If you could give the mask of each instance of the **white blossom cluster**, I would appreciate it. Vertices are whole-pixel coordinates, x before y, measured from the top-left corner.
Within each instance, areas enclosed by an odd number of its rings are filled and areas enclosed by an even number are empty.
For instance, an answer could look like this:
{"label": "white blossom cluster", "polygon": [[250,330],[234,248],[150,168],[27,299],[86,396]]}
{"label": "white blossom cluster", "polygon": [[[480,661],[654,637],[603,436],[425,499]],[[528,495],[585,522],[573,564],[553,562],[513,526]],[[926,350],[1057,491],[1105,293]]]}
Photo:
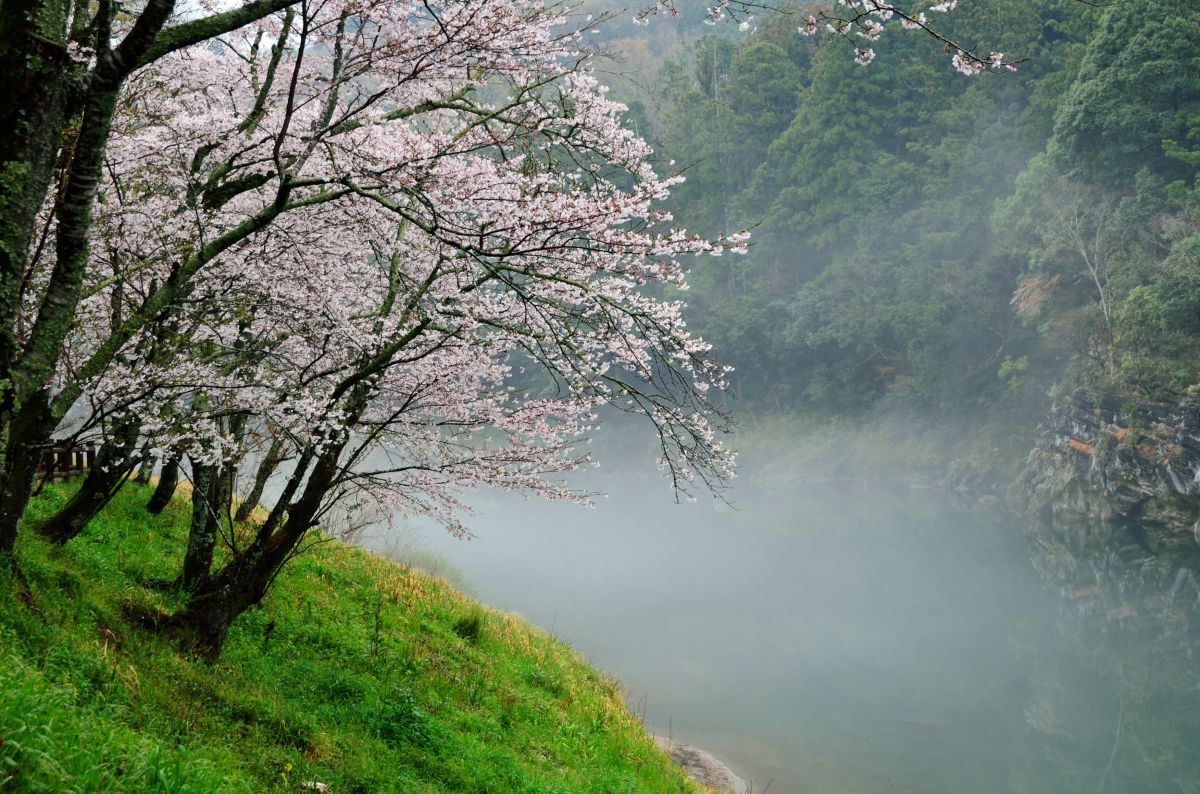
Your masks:
{"label": "white blossom cluster", "polygon": [[[838,0],[838,8],[816,14],[809,14],[798,30],[801,35],[812,36],[823,30],[845,39],[853,46],[856,62],[865,66],[873,62],[876,56],[873,48],[861,46],[859,41],[876,42],[885,31],[887,23],[897,22],[903,29],[924,31],[942,43],[956,71],[966,75],[974,75],[989,70],[1015,71],[1018,63],[1005,60],[1003,53],[993,51],[982,57],[944,36],[932,27],[925,12],[881,0]],[[928,11],[938,13],[949,13],[957,7],[959,0],[949,0],[929,6]]]}
{"label": "white blossom cluster", "polygon": [[[726,369],[708,360],[709,346],[686,330],[679,302],[651,297],[647,285],[686,287],[682,257],[745,252],[746,232],[711,241],[670,226],[671,216],[654,208],[681,178],[659,178],[649,164],[650,148],[619,122],[623,110],[588,71],[562,14],[535,0],[465,0],[437,3],[372,0],[316,0],[299,10],[277,14],[215,46],[197,46],[165,58],[131,78],[117,117],[95,219],[96,236],[84,299],[58,375],[59,389],[75,382],[95,426],[133,419],[155,457],[184,454],[199,462],[237,463],[265,436],[284,440],[294,456],[342,450],[345,473],[331,497],[361,495],[438,518],[460,532],[458,493],[485,484],[569,498],[548,475],[581,463],[576,444],[592,429],[598,406],[611,405],[649,417],[677,486],[697,475],[715,483],[731,474],[732,456],[718,443],[708,391],[725,387]],[[135,333],[121,331],[138,312],[148,313]],[[92,375],[93,364],[116,349],[111,363]]]}

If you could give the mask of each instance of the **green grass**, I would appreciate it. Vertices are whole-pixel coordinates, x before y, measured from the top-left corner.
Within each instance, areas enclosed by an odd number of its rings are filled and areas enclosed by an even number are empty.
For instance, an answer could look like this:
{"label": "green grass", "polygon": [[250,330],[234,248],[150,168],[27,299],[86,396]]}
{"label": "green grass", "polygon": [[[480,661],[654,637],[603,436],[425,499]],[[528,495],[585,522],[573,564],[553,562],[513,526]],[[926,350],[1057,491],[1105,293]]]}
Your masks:
{"label": "green grass", "polygon": [[[212,666],[186,655],[177,641],[129,622],[129,612],[175,608],[178,597],[146,585],[177,574],[189,510],[178,502],[156,517],[141,509],[150,491],[130,485],[86,533],[60,549],[24,534],[17,555],[28,589],[24,596],[0,573],[0,792],[230,792],[299,791],[308,782],[325,783],[334,794],[390,792],[701,792],[653,744],[625,707],[619,688],[585,664],[572,649],[516,617],[483,608],[440,580],[333,541],[312,547],[287,567],[261,607],[238,618],[221,661]],[[51,486],[32,506],[34,518],[64,500],[68,489]]]}

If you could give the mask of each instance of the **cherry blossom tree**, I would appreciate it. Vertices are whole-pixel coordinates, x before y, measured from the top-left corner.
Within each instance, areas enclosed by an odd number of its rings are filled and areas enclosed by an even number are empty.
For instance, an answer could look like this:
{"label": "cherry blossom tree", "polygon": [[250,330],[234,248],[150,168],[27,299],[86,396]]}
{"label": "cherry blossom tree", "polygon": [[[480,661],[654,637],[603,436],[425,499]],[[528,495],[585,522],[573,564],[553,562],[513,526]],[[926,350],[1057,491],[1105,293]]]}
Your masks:
{"label": "cherry blossom tree", "polygon": [[[730,457],[715,438],[722,418],[706,395],[724,385],[724,370],[706,359],[707,345],[686,332],[679,303],[652,297],[648,285],[684,285],[680,258],[740,251],[746,235],[708,242],[671,227],[670,217],[652,208],[676,180],[655,174],[647,145],[620,125],[620,111],[585,68],[565,12],[533,2],[470,0],[444,6],[329,0],[278,13],[210,44],[170,54],[131,78],[114,113],[89,260],[72,331],[64,341],[55,406],[92,406],[84,425],[135,428],[113,438],[95,505],[128,475],[143,437],[160,457],[186,453],[195,467],[229,468],[243,454],[246,432],[277,435],[295,456],[282,491],[264,522],[246,535],[221,522],[194,521],[182,578],[191,598],[171,623],[192,629],[206,653],[218,653],[231,620],[262,597],[276,573],[335,504],[367,499],[438,518],[461,533],[457,493],[481,485],[516,488],[559,499],[575,496],[545,476],[581,462],[577,447],[602,405],[646,415],[659,438],[664,469],[679,489],[695,477],[716,486],[729,474]],[[53,256],[34,260],[32,289],[44,291]],[[515,369],[540,371],[539,389],[514,388]],[[223,547],[220,568],[210,571],[217,543]]]}
{"label": "cherry blossom tree", "polygon": [[[9,555],[29,497],[37,462],[53,434],[89,387],[179,302],[186,301],[198,274],[289,212],[377,193],[369,175],[394,180],[399,174],[376,147],[381,119],[362,111],[385,107],[400,121],[438,111],[467,113],[467,93],[484,94],[495,74],[534,77],[541,61],[573,58],[562,39],[553,48],[524,49],[536,43],[524,37],[561,13],[516,4],[481,15],[477,4],[345,3],[339,13],[325,4],[300,0],[256,0],[229,9],[205,0],[178,15],[173,0],[148,0],[143,7],[120,7],[108,0],[19,0],[0,9],[0,85],[11,100],[0,110],[0,554]],[[104,283],[123,286],[128,274],[148,272],[145,247],[109,247],[109,270],[95,270],[93,225],[97,187],[104,183],[103,200],[123,188],[110,171],[128,161],[108,149],[117,126],[142,125],[144,136],[159,130],[162,147],[176,154],[190,147],[174,133],[201,136],[209,128],[238,130],[242,152],[211,142],[190,150],[194,156],[184,194],[150,189],[164,177],[144,170],[128,187],[133,196],[146,198],[140,228],[135,216],[126,216],[127,234],[139,234],[172,263],[157,282],[130,285],[129,296],[114,301],[109,332],[91,348],[69,339],[81,325],[81,302]],[[979,57],[939,36],[918,12],[873,1],[844,2],[838,10],[817,12],[801,32],[828,20],[835,34],[869,41],[893,21],[929,32],[974,71],[1006,64],[998,54]],[[185,73],[241,91],[241,100],[182,92],[205,105],[189,111],[198,126],[189,131],[178,116],[170,133],[158,123],[172,114],[138,93],[168,95],[187,83]],[[315,159],[343,167],[355,146],[379,161],[350,181],[307,175],[306,164]],[[499,143],[486,140],[496,126],[513,120],[497,104],[460,132],[464,146],[499,149]],[[109,447],[106,471],[129,470],[133,452],[125,447]],[[440,239],[448,238],[439,218],[428,215],[416,227]],[[756,7],[721,3],[713,12],[715,21],[724,9],[741,21]],[[140,69],[159,76],[130,91],[127,84]],[[70,366],[62,359],[68,346],[89,351]],[[135,434],[132,426],[110,428],[114,443]],[[77,521],[60,524],[64,537],[92,507],[80,505]],[[218,56],[233,52],[245,69],[240,73]],[[459,71],[447,76],[430,65],[454,63]],[[134,105],[143,116],[116,118]],[[542,89],[537,79],[524,85],[526,93]],[[471,84],[443,90],[455,77]],[[304,61],[322,61],[321,68],[300,68]],[[445,135],[429,137],[428,146],[438,147]],[[181,206],[196,216],[182,224]],[[533,169],[537,157],[525,156],[521,162]],[[950,10],[955,3],[936,3],[936,10]],[[443,56],[457,48],[457,61]]]}
{"label": "cherry blossom tree", "polygon": [[[232,9],[204,13],[170,25],[175,0],[148,0],[136,15],[108,0],[14,0],[0,8],[0,92],[7,98],[0,110],[0,441],[4,449],[0,474],[0,554],[9,556],[29,497],[38,460],[71,397],[56,401],[55,377],[62,345],[71,327],[89,260],[92,209],[114,113],[124,81],[140,67],[187,46],[227,33],[293,4],[296,0],[256,0]],[[39,252],[51,252],[55,263],[48,273],[34,273]]]}

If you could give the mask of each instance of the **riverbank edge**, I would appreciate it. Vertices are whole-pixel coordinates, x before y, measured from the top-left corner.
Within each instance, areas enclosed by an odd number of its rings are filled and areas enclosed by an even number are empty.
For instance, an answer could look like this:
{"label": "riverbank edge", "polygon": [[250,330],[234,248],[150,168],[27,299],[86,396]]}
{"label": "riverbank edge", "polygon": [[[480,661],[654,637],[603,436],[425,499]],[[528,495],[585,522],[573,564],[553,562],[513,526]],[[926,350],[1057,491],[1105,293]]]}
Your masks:
{"label": "riverbank edge", "polygon": [[737,775],[723,761],[704,749],[672,738],[659,735],[652,735],[656,745],[670,756],[673,761],[692,779],[710,789],[726,794],[749,794],[750,788],[748,782]]}
{"label": "riverbank edge", "polygon": [[[671,761],[629,711],[619,684],[594,669],[572,648],[516,615],[486,608],[439,579],[327,538],[288,565],[262,606],[238,619],[221,662],[211,666],[189,656],[176,638],[148,630],[128,615],[171,610],[180,596],[144,584],[169,578],[177,566],[190,510],[178,501],[157,517],[145,514],[146,489],[130,485],[82,536],[60,549],[27,534],[18,547],[21,583],[0,574],[0,783],[22,790],[219,791],[404,792],[408,794],[473,790],[705,792]],[[30,515],[34,520],[68,498],[71,485],[48,485]]]}

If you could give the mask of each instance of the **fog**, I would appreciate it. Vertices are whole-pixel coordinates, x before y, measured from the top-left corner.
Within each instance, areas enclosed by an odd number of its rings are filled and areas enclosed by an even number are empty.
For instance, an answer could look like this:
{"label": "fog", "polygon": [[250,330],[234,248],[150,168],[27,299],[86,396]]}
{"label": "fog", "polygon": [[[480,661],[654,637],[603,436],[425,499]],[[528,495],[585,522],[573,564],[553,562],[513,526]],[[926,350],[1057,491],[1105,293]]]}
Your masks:
{"label": "fog", "polygon": [[1071,635],[1060,626],[1061,599],[1043,590],[1031,568],[1020,525],[995,508],[965,507],[929,491],[825,485],[771,493],[744,482],[728,493],[731,506],[711,498],[677,504],[654,473],[624,466],[621,473],[580,482],[609,493],[592,509],[490,492],[476,495],[473,540],[457,540],[435,526],[411,523],[370,533],[364,542],[377,548],[420,547],[449,560],[486,604],[520,613],[570,644],[626,687],[630,705],[652,731],[703,747],[722,758],[761,792],[861,792],[1064,791],[1060,764],[1038,771],[1047,743],[1063,742],[1077,764],[1096,773],[1079,790],[1096,791],[1112,747],[1115,705],[1074,667]]}

